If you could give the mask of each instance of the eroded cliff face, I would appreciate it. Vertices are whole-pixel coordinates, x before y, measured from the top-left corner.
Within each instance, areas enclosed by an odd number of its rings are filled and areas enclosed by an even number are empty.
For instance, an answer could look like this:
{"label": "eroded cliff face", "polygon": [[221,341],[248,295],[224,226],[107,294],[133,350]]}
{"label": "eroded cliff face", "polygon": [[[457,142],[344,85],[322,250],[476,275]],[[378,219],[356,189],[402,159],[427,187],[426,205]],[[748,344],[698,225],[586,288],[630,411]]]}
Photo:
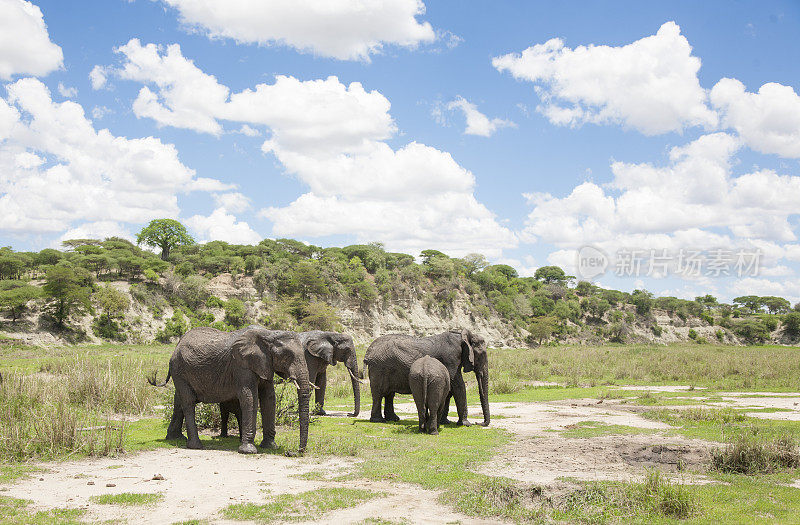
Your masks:
{"label": "eroded cliff face", "polygon": [[[346,333],[350,334],[358,344],[367,345],[383,334],[398,333],[425,336],[448,330],[466,328],[483,336],[491,347],[525,347],[530,343],[525,339],[529,334],[485,307],[476,307],[465,292],[455,289],[453,300],[442,305],[424,294],[408,293],[402,297],[386,301],[380,298],[367,306],[351,299],[338,299],[331,303]],[[710,326],[697,318],[681,319],[656,310],[651,317],[627,324],[625,342],[662,344],[691,341],[690,330],[709,343],[744,344],[741,340],[726,329],[721,340],[716,337],[719,326]],[[91,327],[93,315],[70,319],[70,324],[77,329],[71,335],[50,330],[42,315],[41,305],[31,304],[28,311],[17,323],[3,322],[4,334],[29,344],[47,346],[76,342],[76,333],[84,332],[83,341],[97,343],[104,342],[94,335]],[[137,301],[131,293],[131,284],[125,280],[107,283],[129,296],[130,304],[122,322],[129,344],[145,344],[155,342],[156,335],[173,315],[173,309],[163,299],[160,312]],[[267,315],[278,299],[267,295],[259,297],[252,278],[247,276],[234,276],[226,273],[215,277],[206,284],[206,292],[225,301],[235,297],[246,303],[248,321],[257,323]],[[584,320],[581,326],[570,323],[570,333],[560,341],[567,344],[603,344],[607,341],[596,333],[601,325]],[[779,329],[773,332],[770,342],[780,344],[790,343]],[[222,308],[205,309],[213,314],[215,321],[223,321],[225,313]],[[169,295],[169,284],[162,281],[161,293]],[[654,324],[661,328],[660,335],[655,335]]]}

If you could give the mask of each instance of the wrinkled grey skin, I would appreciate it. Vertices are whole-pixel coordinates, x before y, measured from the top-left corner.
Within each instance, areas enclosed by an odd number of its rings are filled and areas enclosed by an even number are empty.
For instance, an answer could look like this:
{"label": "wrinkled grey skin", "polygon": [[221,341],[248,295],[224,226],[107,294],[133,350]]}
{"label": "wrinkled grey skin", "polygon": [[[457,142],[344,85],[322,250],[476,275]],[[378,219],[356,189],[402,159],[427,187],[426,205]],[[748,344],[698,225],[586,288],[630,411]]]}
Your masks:
{"label": "wrinkled grey skin", "polygon": [[417,408],[419,420],[419,430],[434,435],[438,435],[438,428],[440,419],[448,414],[444,413],[447,397],[450,391],[450,380],[448,370],[442,363],[430,356],[424,356],[414,362],[410,369],[408,382]]}
{"label": "wrinkled grey skin", "polygon": [[[166,380],[157,386],[164,386],[172,376],[175,386],[174,410],[167,434],[167,440],[182,437],[181,428],[185,418],[188,438],[187,448],[202,449],[195,421],[195,403],[200,402],[210,403],[227,401],[236,398],[241,408],[242,419],[240,429],[241,443],[238,449],[240,453],[253,453],[257,451],[254,442],[256,423],[256,412],[260,406],[263,424],[263,436],[262,447],[275,448],[275,394],[272,374],[298,383],[298,404],[300,416],[300,438],[299,453],[306,448],[308,432],[310,385],[302,345],[298,336],[294,332],[273,331],[254,325],[245,328],[229,333],[206,327],[192,329],[182,337],[170,359],[169,370]],[[156,385],[154,377],[150,383]]]}
{"label": "wrinkled grey skin", "polygon": [[[471,424],[467,418],[466,390],[462,374],[462,368],[464,372],[475,371],[484,419],[483,425],[488,426],[490,422],[488,398],[488,360],[485,340],[480,336],[465,329],[460,331],[451,331],[423,338],[397,334],[388,335],[377,338],[367,350],[364,361],[368,371],[373,402],[370,422],[398,421],[399,417],[394,412],[393,401],[395,393],[411,394],[408,380],[411,365],[422,356],[428,355],[440,361],[448,370],[450,381],[451,394],[455,401],[459,417],[458,424],[467,426]],[[381,403],[385,400],[384,414],[381,416]]]}
{"label": "wrinkled grey skin", "polygon": [[327,367],[342,362],[348,370],[351,380],[354,398],[354,412],[347,415],[355,417],[360,413],[360,388],[358,364],[353,340],[350,336],[336,332],[308,331],[299,334],[305,350],[305,357],[308,368],[309,379],[319,388],[315,391],[315,401],[318,408],[316,415],[326,415],[323,408],[327,381]]}
{"label": "wrinkled grey skin", "polygon": [[[318,387],[315,391],[315,404],[317,408],[314,415],[325,415],[324,402],[327,380],[327,367],[342,362],[350,374],[354,397],[354,411],[347,416],[356,417],[360,411],[360,386],[358,365],[354,342],[350,336],[335,332],[309,331],[298,334],[303,344],[310,382]],[[222,437],[227,436],[227,426],[229,413],[235,413],[238,409],[238,401],[234,399],[228,402],[220,403],[220,408],[222,419]]]}

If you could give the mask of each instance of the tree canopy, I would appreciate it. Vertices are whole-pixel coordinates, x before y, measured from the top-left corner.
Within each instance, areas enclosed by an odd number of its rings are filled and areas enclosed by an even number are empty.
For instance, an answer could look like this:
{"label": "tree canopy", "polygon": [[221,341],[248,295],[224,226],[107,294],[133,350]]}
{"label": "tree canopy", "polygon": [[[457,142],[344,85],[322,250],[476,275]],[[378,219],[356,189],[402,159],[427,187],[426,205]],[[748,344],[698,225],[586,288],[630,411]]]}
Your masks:
{"label": "tree canopy", "polygon": [[194,239],[190,236],[185,227],[179,222],[173,219],[154,219],[137,235],[137,244],[161,248],[161,260],[168,260],[171,250],[177,246],[184,245],[191,245],[195,243]]}

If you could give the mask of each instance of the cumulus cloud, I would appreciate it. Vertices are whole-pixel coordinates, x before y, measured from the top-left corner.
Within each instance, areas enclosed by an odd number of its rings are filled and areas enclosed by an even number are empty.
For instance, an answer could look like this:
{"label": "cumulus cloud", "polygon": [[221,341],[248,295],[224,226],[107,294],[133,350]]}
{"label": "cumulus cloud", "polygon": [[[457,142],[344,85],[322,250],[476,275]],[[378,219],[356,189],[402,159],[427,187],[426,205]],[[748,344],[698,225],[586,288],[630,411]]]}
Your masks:
{"label": "cumulus cloud", "polygon": [[726,133],[713,133],[670,151],[668,164],[664,166],[615,162],[610,166],[614,179],[603,187],[590,181],[576,186],[566,197],[555,197],[549,194],[533,193],[525,195],[533,208],[527,219],[523,234],[524,239],[531,242],[542,241],[562,249],[550,257],[560,262],[575,261],[575,250],[585,245],[597,246],[611,254],[620,248],[665,249],[674,253],[682,248],[708,250],[719,248],[761,250],[766,264],[773,265],[788,253],[781,244],[797,241],[790,219],[798,213],[796,203],[800,197],[800,177],[781,175],[769,170],[760,170],[734,177],[731,173],[732,158],[741,146],[738,139]]}
{"label": "cumulus cloud", "polygon": [[217,208],[209,216],[195,215],[185,220],[187,226],[198,235],[200,242],[207,242],[211,240],[219,240],[235,244],[256,244],[261,241],[263,237],[253,230],[246,222],[237,220],[235,216],[229,213],[223,208]]}
{"label": "cumulus cloud", "polygon": [[435,39],[435,32],[429,23],[417,20],[425,13],[425,7],[421,0],[374,0],[367,2],[355,2],[344,0],[161,0],[178,11],[181,21],[188,26],[206,34],[212,38],[229,38],[241,43],[265,45],[287,45],[300,51],[343,60],[369,60],[370,55],[380,52],[386,44],[412,48]]}
{"label": "cumulus cloud", "polygon": [[57,88],[60,95],[66,98],[74,98],[77,96],[78,92],[77,88],[65,86],[62,82],[59,82]]}
{"label": "cumulus cloud", "polygon": [[590,45],[569,49],[559,37],[528,48],[521,52],[495,57],[492,62],[497,71],[509,71],[516,79],[533,82],[542,102],[538,109],[554,124],[576,126],[585,123],[617,123],[634,128],[647,135],[678,131],[691,126],[700,126],[709,130],[717,125],[717,115],[707,105],[707,92],[700,86],[697,74],[701,64],[700,59],[691,55],[692,49],[675,22],[666,22],[655,34],[623,46]]}
{"label": "cumulus cloud", "polygon": [[464,115],[466,119],[466,123],[465,134],[487,137],[491,136],[499,129],[506,127],[517,127],[512,121],[496,118],[489,118],[478,110],[476,105],[459,96],[458,97],[446,105],[449,110],[460,110]]}
{"label": "cumulus cloud", "polygon": [[174,217],[178,215],[177,193],[200,189],[223,192],[228,186],[212,179],[197,179],[194,171],[180,162],[175,147],[152,137],[130,139],[113,135],[106,129],[96,130],[80,105],[72,101],[54,102],[47,87],[36,79],[25,78],[7,86],[8,98],[0,98],[0,214],[3,218],[0,231],[24,233],[53,233],[81,227],[77,231],[122,232],[126,223],[142,223],[158,217]]}
{"label": "cumulus cloud", "polygon": [[23,0],[0,0],[0,79],[9,80],[14,75],[26,75],[43,76],[63,66],[63,50],[51,41],[40,8],[30,2]]}
{"label": "cumulus cloud", "polygon": [[800,158],[800,97],[791,87],[775,83],[766,83],[755,93],[746,92],[745,87],[739,80],[724,78],[715,85],[710,94],[711,103],[721,112],[723,124],[735,130],[748,146],[759,152],[793,158]]}
{"label": "cumulus cloud", "polygon": [[243,194],[238,192],[229,192],[227,193],[222,193],[214,194],[214,200],[219,208],[223,208],[227,211],[236,213],[244,211],[250,208],[250,199]]}
{"label": "cumulus cloud", "polygon": [[107,74],[105,68],[96,64],[90,72],[89,76],[93,91],[101,89],[105,87],[107,82]]}
{"label": "cumulus cloud", "polygon": [[335,77],[306,81],[279,75],[272,84],[263,84],[234,93],[183,56],[177,44],[163,48],[133,40],[118,49],[124,62],[111,70],[114,75],[144,83],[133,106],[137,116],[151,118],[158,123],[217,135],[223,131],[222,120],[269,129],[261,150],[275,156],[289,173],[308,186],[309,191],[287,206],[262,209],[260,215],[273,221],[273,233],[280,236],[311,237],[333,234],[353,234],[361,241],[380,240],[392,249],[419,250],[435,246],[457,255],[476,251],[498,255],[502,248],[517,245],[514,234],[498,223],[494,215],[474,197],[475,178],[447,153],[414,141],[396,150],[385,141],[397,133],[389,102],[379,91],[367,91],[359,82],[344,85]]}

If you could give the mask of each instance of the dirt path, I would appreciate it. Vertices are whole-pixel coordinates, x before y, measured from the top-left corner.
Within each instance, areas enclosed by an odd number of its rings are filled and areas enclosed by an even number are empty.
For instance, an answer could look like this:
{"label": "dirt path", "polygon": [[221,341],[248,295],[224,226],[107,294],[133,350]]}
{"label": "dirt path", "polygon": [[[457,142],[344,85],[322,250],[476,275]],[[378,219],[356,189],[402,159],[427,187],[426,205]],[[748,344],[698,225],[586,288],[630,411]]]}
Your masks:
{"label": "dirt path", "polygon": [[[304,492],[322,487],[356,487],[386,493],[385,497],[374,499],[355,507],[333,512],[324,516],[324,523],[356,523],[368,517],[397,520],[419,515],[418,523],[489,523],[458,514],[437,502],[437,493],[409,485],[395,483],[360,481],[341,483],[303,480],[295,476],[312,471],[334,476],[349,472],[351,460],[336,458],[317,461],[312,458],[288,458],[270,455],[244,456],[232,451],[172,449],[163,449],[117,458],[90,459],[38,465],[46,471],[10,486],[2,495],[32,500],[36,508],[82,508],[87,510],[86,520],[106,520],[161,524],[193,519],[204,519],[223,524],[218,512],[230,504],[248,502],[264,504],[269,495]],[[94,503],[91,496],[126,493],[157,493],[163,496],[158,504],[147,507],[129,507]],[[164,480],[152,479],[160,475]]]}

